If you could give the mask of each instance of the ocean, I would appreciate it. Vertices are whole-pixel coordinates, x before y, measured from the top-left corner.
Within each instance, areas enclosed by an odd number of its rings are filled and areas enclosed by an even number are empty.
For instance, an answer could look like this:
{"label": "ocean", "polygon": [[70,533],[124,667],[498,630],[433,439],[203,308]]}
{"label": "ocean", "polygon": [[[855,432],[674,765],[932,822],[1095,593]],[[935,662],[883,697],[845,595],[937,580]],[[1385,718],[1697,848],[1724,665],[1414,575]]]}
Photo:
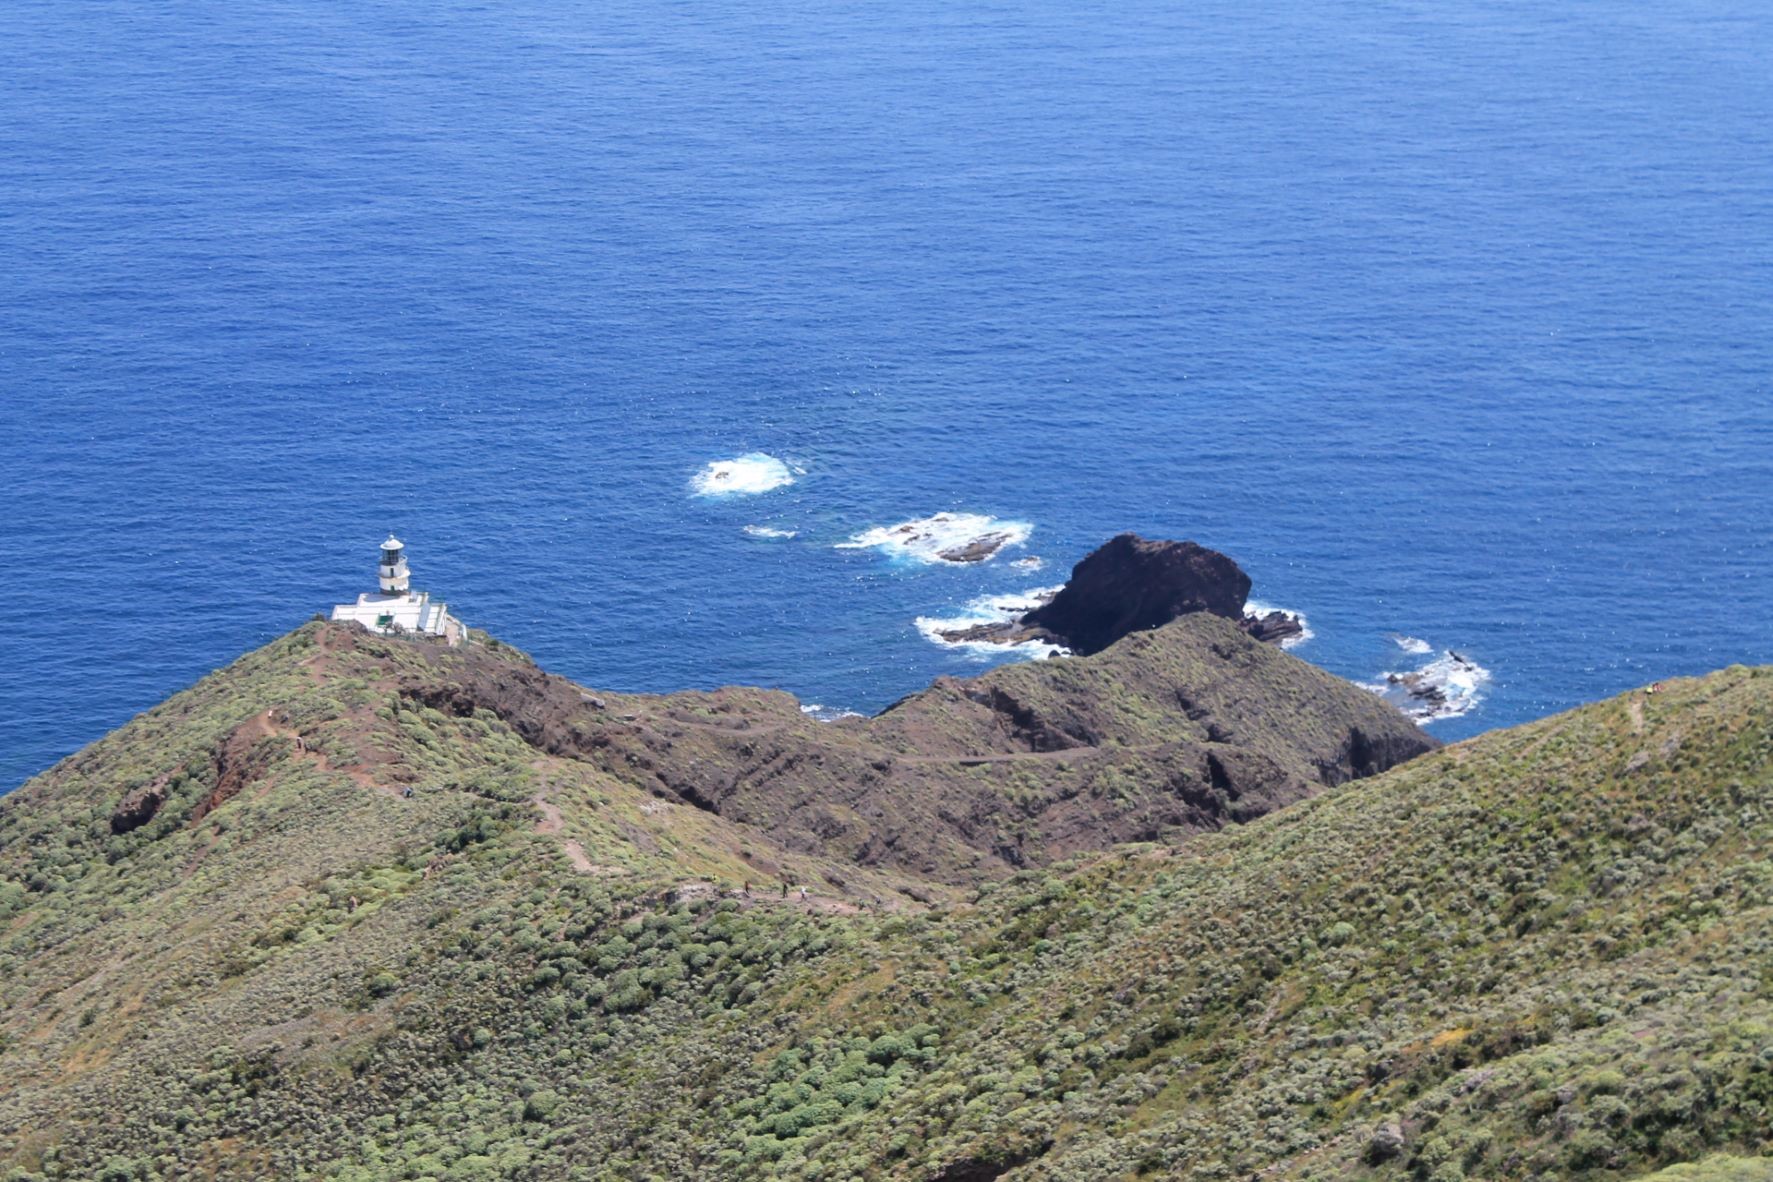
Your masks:
{"label": "ocean", "polygon": [[[611,690],[778,685],[829,711],[875,711],[930,681],[1012,658],[933,644],[918,625],[1062,581],[1072,562],[1117,531],[1199,540],[1238,559],[1264,602],[1305,613],[1313,635],[1295,653],[1360,682],[1461,655],[1477,669],[1433,732],[1450,740],[1530,719],[1652,680],[1773,658],[1773,9],[1762,0],[1199,3],[676,3],[11,0],[0,15],[0,784],[7,789],[238,655],[373,587],[376,545],[392,530],[406,542],[416,584],[558,673]],[[939,512],[992,518],[1019,540],[988,563],[961,566],[845,542]],[[708,465],[745,458],[713,492],[697,486]]]}

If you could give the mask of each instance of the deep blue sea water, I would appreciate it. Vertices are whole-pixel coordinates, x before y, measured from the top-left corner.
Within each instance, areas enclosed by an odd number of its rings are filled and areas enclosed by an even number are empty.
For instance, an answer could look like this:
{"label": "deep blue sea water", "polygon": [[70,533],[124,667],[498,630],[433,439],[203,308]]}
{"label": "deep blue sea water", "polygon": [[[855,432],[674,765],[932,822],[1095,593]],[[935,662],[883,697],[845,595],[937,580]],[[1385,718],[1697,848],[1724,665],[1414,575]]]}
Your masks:
{"label": "deep blue sea water", "polygon": [[[740,682],[781,686],[827,706],[870,710],[981,659],[925,641],[913,620],[1049,581],[1113,531],[1193,538],[1236,556],[1264,601],[1306,611],[1316,636],[1297,653],[1357,680],[1413,665],[1391,632],[1460,649],[1494,674],[1476,710],[1435,726],[1447,738],[1518,722],[1650,680],[1773,657],[1773,9],[1762,0],[1204,3],[672,3],[10,0],[0,13],[0,789],[10,787],[210,670],[370,585],[375,544],[392,528],[408,542],[417,583],[554,670],[599,687],[657,690]],[[1031,523],[1028,545],[982,567],[917,566],[834,545],[860,531],[947,509]],[[794,485],[751,498],[697,499],[688,484],[703,464],[756,450],[805,468]],[[746,524],[799,531],[791,540],[748,537]],[[1007,561],[1030,553],[1050,563],[1033,576]]]}

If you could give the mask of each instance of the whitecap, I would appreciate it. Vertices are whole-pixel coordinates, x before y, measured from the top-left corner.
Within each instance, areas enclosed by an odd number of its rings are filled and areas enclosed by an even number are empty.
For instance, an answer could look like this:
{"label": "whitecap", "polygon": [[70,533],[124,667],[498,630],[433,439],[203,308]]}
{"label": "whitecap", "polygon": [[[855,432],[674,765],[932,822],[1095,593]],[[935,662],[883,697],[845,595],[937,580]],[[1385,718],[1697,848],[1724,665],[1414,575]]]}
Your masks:
{"label": "whitecap", "polygon": [[1045,560],[1037,556],[1026,556],[1012,561],[1010,565],[1016,569],[1031,572],[1038,571],[1044,568]]}
{"label": "whitecap", "polygon": [[1028,640],[1011,643],[988,640],[954,640],[943,634],[963,632],[982,625],[1007,624],[1050,601],[1062,587],[1057,585],[1020,592],[979,597],[965,604],[962,615],[950,617],[919,617],[913,622],[920,633],[931,642],[943,647],[965,651],[978,656],[1010,654],[1030,659],[1070,655],[1070,650],[1061,645],[1045,640]]}
{"label": "whitecap", "polygon": [[852,710],[830,707],[815,703],[808,703],[800,705],[800,711],[820,722],[834,722],[846,718],[854,718],[865,717],[860,713]]}
{"label": "whitecap", "polygon": [[692,479],[691,484],[697,496],[720,498],[759,494],[794,483],[795,474],[783,460],[765,453],[753,452],[731,459],[713,461],[704,466]]}
{"label": "whitecap", "polygon": [[1415,670],[1385,672],[1376,683],[1362,683],[1368,689],[1390,701],[1408,716],[1425,723],[1461,717],[1469,713],[1483,701],[1485,687],[1492,679],[1491,671],[1450,648]]}
{"label": "whitecap", "polygon": [[1432,646],[1426,641],[1416,637],[1393,633],[1390,637],[1395,644],[1403,651],[1412,655],[1426,655],[1433,651]]}
{"label": "whitecap", "polygon": [[754,524],[749,524],[743,527],[743,532],[749,536],[762,539],[791,539],[798,536],[798,531]]}
{"label": "whitecap", "polygon": [[1034,527],[1026,522],[1000,519],[983,514],[942,512],[931,516],[867,530],[836,546],[841,549],[877,548],[895,558],[929,564],[961,564],[989,561],[1006,548],[1024,544]]}
{"label": "whitecap", "polygon": [[976,614],[986,615],[991,618],[1014,618],[1027,613],[1050,602],[1063,589],[1064,583],[1050,586],[1033,588],[1020,592],[983,596],[969,602],[968,608]]}
{"label": "whitecap", "polygon": [[1248,600],[1245,604],[1245,614],[1261,617],[1277,611],[1293,619],[1299,624],[1301,631],[1297,634],[1285,637],[1278,642],[1282,649],[1291,649],[1316,638],[1306,615],[1293,609],[1279,608],[1261,601]]}

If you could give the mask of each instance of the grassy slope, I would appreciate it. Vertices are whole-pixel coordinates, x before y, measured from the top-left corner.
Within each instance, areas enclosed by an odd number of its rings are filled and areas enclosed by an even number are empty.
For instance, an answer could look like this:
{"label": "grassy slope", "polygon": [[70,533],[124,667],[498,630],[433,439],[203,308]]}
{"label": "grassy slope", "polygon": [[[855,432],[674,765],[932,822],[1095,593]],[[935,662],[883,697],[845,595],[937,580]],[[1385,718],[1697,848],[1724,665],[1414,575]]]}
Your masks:
{"label": "grassy slope", "polygon": [[[66,763],[0,811],[0,979],[0,1162],[47,1177],[745,1178],[1118,1179],[1145,1176],[1625,1177],[1719,1152],[1765,1154],[1773,1095],[1773,671],[1728,670],[1461,745],[1182,848],[1135,847],[1010,880],[970,903],[930,912],[831,914],[812,903],[702,898],[683,879],[869,874],[772,849],[764,836],[647,796],[579,763],[541,758],[500,722],[397,704],[384,682],[404,654],[328,654],[305,629]],[[270,704],[273,731],[253,743],[271,775],[198,822],[188,807],[214,787],[213,753]],[[121,794],[182,768],[159,818],[118,839],[106,822]],[[1716,1159],[1674,1177],[1760,1178],[1760,1162]],[[538,832],[537,794],[561,811],[559,832]],[[426,788],[412,801],[386,790],[410,779]],[[597,869],[574,868],[568,838]]]}
{"label": "grassy slope", "polygon": [[[1195,839],[1175,854],[1129,852],[1015,885],[905,947],[893,989],[849,1000],[850,1011],[930,1021],[949,1033],[943,1056],[888,1113],[869,1115],[831,1151],[844,1156],[910,1128],[901,1171],[915,1177],[941,1163],[1031,1160],[1011,1177],[1055,1179],[1157,1175],[1319,1177],[1378,1171],[1427,1177],[1612,1176],[1724,1146],[1766,1153],[1773,1105],[1773,671],[1737,669],[1482,738],[1236,829]],[[1387,1159],[1377,1130],[1395,1123],[1402,1151]],[[906,1006],[902,999],[920,990],[942,1001]]]}
{"label": "grassy slope", "polygon": [[[760,893],[787,880],[815,885],[771,921],[816,928],[825,910],[853,911],[856,899],[904,900],[894,877],[781,850],[765,835],[654,797],[572,761],[543,757],[497,720],[449,717],[392,691],[407,666],[423,667],[423,653],[399,642],[330,646],[328,630],[309,626],[235,663],[23,787],[0,806],[0,1157],[36,1163],[45,1147],[81,1135],[126,1150],[144,1143],[138,1099],[181,1094],[188,1102],[166,1109],[167,1130],[189,1131],[193,1114],[233,1127],[235,1105],[205,1103],[214,1061],[249,1062],[272,1046],[305,1085],[331,1090],[365,1051],[395,1032],[394,1009],[379,1004],[445,915],[480,906],[501,917],[522,910],[531,887],[571,891],[589,908],[645,907],[754,880]],[[110,831],[118,799],[159,783],[169,796],[151,822],[123,836]],[[205,814],[219,781],[218,751],[245,761],[253,775],[241,793]],[[259,1152],[251,1137],[235,1136],[185,1158],[175,1177],[194,1162]],[[68,1176],[83,1178],[95,1159],[83,1156]],[[851,889],[841,900],[826,881],[835,876]],[[474,988],[472,975],[439,988]],[[94,1121],[109,1131],[76,1132]]]}

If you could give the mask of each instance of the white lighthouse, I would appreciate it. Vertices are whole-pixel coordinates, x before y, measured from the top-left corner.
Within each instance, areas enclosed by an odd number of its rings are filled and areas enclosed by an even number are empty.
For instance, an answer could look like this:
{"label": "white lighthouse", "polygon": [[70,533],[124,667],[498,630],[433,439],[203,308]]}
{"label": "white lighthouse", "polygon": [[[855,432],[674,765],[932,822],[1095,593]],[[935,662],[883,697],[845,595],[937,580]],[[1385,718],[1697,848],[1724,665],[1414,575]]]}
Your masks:
{"label": "white lighthouse", "polygon": [[336,621],[355,622],[372,631],[386,635],[413,635],[438,639],[451,646],[461,644],[466,632],[465,626],[448,612],[447,604],[431,602],[428,592],[412,592],[404,544],[391,534],[380,546],[378,558],[378,592],[360,594],[355,603],[336,605],[331,618]]}
{"label": "white lighthouse", "polygon": [[381,546],[379,570],[379,586],[383,595],[405,595],[409,589],[409,569],[404,558],[404,544],[391,534]]}

